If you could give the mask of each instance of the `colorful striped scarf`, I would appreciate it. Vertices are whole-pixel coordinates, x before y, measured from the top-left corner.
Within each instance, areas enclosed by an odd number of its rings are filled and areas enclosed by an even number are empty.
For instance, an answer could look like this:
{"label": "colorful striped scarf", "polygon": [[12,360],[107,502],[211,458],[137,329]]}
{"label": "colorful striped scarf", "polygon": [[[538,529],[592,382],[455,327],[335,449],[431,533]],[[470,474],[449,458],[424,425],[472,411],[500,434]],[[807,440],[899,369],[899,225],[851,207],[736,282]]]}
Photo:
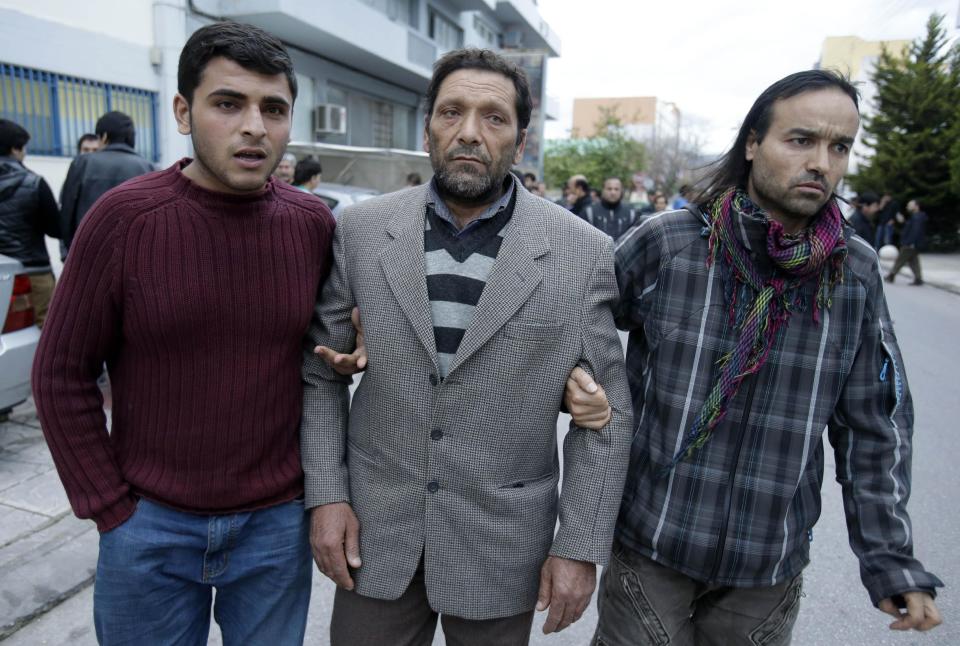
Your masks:
{"label": "colorful striped scarf", "polygon": [[775,267],[769,275],[761,275],[751,260],[749,251],[734,231],[734,217],[767,217],[741,189],[730,189],[713,203],[711,215],[712,227],[709,243],[708,266],[719,262],[724,274],[727,301],[730,305],[730,323],[737,331],[736,347],[720,359],[720,375],[666,472],[703,446],[726,414],[728,405],[747,376],[758,372],[765,362],[778,333],[795,311],[805,310],[803,286],[810,281],[818,281],[812,304],[813,319],[818,325],[820,309],[830,307],[834,286],[842,280],[842,269],[846,254],[842,215],[834,199],[829,200],[810,227],[796,234],[787,234],[779,222],[768,218],[767,252]]}

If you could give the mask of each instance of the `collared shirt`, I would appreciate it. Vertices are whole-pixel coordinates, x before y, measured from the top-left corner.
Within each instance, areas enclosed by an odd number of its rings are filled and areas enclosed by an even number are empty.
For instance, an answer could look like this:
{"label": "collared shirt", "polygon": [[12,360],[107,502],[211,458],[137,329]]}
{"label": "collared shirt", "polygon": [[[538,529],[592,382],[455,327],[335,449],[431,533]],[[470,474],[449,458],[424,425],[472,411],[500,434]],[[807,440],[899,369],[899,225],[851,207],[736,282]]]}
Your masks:
{"label": "collared shirt", "polygon": [[498,200],[491,204],[474,220],[461,229],[459,227],[454,216],[437,191],[435,177],[429,182],[428,206],[432,208],[435,214],[442,220],[450,225],[457,238],[470,231],[484,221],[492,218],[502,211],[507,208],[514,193],[516,181],[512,173],[508,173],[504,181],[504,193]]}

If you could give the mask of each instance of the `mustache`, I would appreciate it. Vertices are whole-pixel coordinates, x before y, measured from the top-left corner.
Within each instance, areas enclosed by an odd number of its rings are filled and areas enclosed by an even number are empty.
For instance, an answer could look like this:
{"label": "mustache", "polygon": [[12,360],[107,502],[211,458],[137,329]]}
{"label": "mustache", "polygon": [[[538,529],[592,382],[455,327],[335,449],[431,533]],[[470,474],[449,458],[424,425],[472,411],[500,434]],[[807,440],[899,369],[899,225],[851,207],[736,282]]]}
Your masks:
{"label": "mustache", "polygon": [[821,186],[825,193],[827,190],[827,184],[824,177],[821,175],[814,175],[809,176],[805,178],[800,178],[794,182],[794,186],[797,186],[803,184],[813,183]]}
{"label": "mustache", "polygon": [[447,153],[445,157],[448,161],[452,161],[457,157],[463,156],[476,158],[486,164],[490,164],[492,160],[488,155],[486,155],[480,147],[464,146],[459,146]]}

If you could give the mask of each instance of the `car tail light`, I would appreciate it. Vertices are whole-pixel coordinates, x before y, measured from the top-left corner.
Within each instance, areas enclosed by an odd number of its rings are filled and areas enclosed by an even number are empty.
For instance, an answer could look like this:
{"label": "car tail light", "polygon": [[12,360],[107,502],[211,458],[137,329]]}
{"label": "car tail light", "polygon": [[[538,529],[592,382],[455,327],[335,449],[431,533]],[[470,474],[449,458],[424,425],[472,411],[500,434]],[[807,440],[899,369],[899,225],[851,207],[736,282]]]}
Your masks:
{"label": "car tail light", "polygon": [[14,280],[14,284],[7,316],[2,332],[7,333],[25,329],[35,324],[35,313],[31,298],[31,284],[28,275],[17,275]]}

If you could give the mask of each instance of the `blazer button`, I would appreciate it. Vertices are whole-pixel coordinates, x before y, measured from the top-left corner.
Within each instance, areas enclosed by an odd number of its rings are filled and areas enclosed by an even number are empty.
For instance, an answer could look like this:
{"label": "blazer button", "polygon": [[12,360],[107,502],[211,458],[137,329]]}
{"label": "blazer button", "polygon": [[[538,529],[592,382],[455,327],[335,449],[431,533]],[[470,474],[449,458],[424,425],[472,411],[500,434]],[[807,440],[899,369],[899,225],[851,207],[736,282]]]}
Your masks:
{"label": "blazer button", "polygon": [[436,375],[432,373],[429,376],[429,381],[432,386],[437,386],[438,384],[438,379]]}
{"label": "blazer button", "polygon": [[436,493],[439,489],[439,483],[435,481],[432,481],[428,483],[427,488],[428,492],[432,493]]}
{"label": "blazer button", "polygon": [[445,435],[441,429],[436,428],[432,430],[430,435],[431,439],[436,441],[441,439]]}

